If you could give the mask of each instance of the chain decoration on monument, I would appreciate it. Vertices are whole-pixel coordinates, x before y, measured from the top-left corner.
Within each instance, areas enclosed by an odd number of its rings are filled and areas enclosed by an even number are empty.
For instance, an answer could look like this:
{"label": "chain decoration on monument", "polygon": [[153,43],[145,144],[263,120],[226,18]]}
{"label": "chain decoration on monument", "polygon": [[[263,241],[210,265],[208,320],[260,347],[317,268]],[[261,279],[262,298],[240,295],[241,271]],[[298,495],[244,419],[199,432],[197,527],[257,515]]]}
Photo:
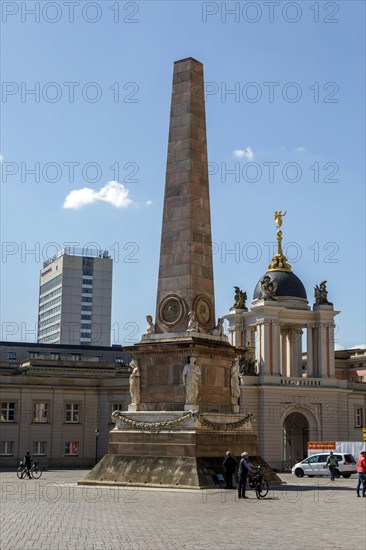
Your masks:
{"label": "chain decoration on monument", "polygon": [[135,420],[130,418],[119,411],[114,411],[112,414],[112,419],[114,420],[118,419],[136,429],[147,430],[160,430],[166,428],[171,428],[190,419],[195,417],[197,415],[197,411],[187,411],[187,413],[180,417],[176,419],[167,421],[155,422],[144,422]]}
{"label": "chain decoration on monument", "polygon": [[254,420],[254,415],[250,413],[240,420],[235,422],[227,423],[220,423],[211,421],[201,415],[198,416],[198,419],[202,425],[209,427],[214,430],[221,431],[231,431],[236,429],[244,425],[248,422]]}

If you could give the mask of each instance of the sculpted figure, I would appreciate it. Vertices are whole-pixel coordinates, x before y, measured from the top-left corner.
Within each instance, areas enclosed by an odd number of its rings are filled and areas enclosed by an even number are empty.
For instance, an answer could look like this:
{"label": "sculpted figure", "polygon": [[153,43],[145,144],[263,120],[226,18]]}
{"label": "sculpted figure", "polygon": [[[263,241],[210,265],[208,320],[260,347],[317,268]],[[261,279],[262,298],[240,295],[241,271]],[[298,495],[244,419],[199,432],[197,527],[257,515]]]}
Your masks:
{"label": "sculpted figure", "polygon": [[274,215],[274,219],[276,223],[277,227],[277,231],[279,231],[282,225],[282,217],[284,217],[285,216],[287,212],[282,213],[282,211],[275,211]]}
{"label": "sculpted figure", "polygon": [[248,347],[244,347],[243,354],[239,358],[239,371],[241,376],[256,376],[256,361],[257,360],[253,359],[251,349],[248,342]]}
{"label": "sculpted figure", "polygon": [[245,309],[245,305],[247,298],[247,293],[242,291],[239,287],[236,286],[234,287],[235,291],[235,297],[234,295],[235,302],[233,306],[233,308],[238,309]]}
{"label": "sculpted figure", "polygon": [[188,332],[200,332],[201,330],[201,328],[197,320],[196,321],[196,316],[194,311],[191,311],[188,313],[189,319],[187,331]]}
{"label": "sculpted figure", "polygon": [[232,362],[231,367],[231,401],[233,405],[238,405],[238,401],[240,396],[240,383],[239,374],[240,376],[239,367],[239,358],[237,358]]}
{"label": "sculpted figure", "polygon": [[130,391],[131,399],[131,404],[138,405],[140,401],[141,374],[141,369],[139,364],[136,359],[132,359],[130,363],[131,374],[129,378]]}
{"label": "sculpted figure", "polygon": [[200,367],[196,363],[196,358],[192,356],[189,359],[189,363],[185,364],[182,374],[182,383],[185,388],[186,398],[186,404],[197,405],[198,396],[199,388],[199,384],[201,373]]}
{"label": "sculpted figure", "polygon": [[275,281],[271,281],[271,280],[270,276],[266,275],[261,280],[261,289],[262,297],[266,300],[276,300],[275,295],[277,288],[277,282]]}
{"label": "sculpted figure", "polygon": [[153,323],[153,319],[151,315],[147,315],[146,318],[147,323],[147,327],[145,333],[146,334],[154,334],[155,332],[155,324]]}
{"label": "sculpted figure", "polygon": [[317,284],[314,290],[315,302],[319,305],[333,305],[328,301],[327,297],[328,293],[326,286],[327,281],[321,281],[319,287]]}
{"label": "sculpted figure", "polygon": [[224,328],[223,324],[224,322],[224,318],[220,317],[219,319],[218,317],[218,322],[215,328],[213,329],[212,334],[216,336],[223,336],[224,334]]}

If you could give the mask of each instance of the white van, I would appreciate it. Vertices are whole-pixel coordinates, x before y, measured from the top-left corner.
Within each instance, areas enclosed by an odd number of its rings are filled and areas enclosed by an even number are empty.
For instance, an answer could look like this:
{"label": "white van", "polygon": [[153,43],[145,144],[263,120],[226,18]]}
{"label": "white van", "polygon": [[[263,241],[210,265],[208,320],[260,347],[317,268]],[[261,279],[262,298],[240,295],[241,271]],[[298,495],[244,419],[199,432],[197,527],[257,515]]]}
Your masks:
{"label": "white van", "polygon": [[[330,453],[324,453],[320,454],[315,454],[294,465],[291,472],[298,477],[302,477],[306,474],[308,477],[321,476],[329,476],[330,472],[326,463]],[[352,474],[357,472],[356,462],[353,456],[348,453],[333,453],[338,462],[338,467],[335,471],[335,477],[338,478],[341,476],[348,479]]]}

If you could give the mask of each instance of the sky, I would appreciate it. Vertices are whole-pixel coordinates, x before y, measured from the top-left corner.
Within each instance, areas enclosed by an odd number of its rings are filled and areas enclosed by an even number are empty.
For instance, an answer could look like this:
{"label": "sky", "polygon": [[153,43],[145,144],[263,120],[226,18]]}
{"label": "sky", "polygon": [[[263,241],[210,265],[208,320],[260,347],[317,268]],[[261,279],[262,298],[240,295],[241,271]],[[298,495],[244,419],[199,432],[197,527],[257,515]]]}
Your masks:
{"label": "sky", "polygon": [[93,2],[1,2],[1,242],[1,341],[35,341],[40,270],[44,262],[66,246],[108,250],[113,259],[112,344],[132,345],[146,329],[145,315],[155,313],[173,62],[190,56],[204,63],[216,316],[227,314],[234,301],[234,285],[246,290],[250,302],[256,282],[263,276],[272,257],[276,234],[273,211],[287,211],[282,227],[284,251],[295,273],[305,285],[310,305],[314,303],[314,286],[327,279],[328,298],[337,310],[335,337],[338,349],[365,345],[365,3],[361,1],[234,2],[166,1],[123,2],[108,0]]}

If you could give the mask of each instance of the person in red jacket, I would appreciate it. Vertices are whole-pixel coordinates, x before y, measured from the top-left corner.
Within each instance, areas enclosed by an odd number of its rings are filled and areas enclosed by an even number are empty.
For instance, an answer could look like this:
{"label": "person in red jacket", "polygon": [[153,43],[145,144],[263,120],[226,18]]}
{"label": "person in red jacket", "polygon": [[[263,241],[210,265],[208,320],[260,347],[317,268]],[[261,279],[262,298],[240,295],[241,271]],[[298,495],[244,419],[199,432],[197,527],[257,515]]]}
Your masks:
{"label": "person in red jacket", "polygon": [[356,488],[357,493],[357,497],[360,497],[360,489],[362,484],[362,496],[366,498],[366,451],[362,451],[359,458],[357,462],[358,481],[357,490]]}

